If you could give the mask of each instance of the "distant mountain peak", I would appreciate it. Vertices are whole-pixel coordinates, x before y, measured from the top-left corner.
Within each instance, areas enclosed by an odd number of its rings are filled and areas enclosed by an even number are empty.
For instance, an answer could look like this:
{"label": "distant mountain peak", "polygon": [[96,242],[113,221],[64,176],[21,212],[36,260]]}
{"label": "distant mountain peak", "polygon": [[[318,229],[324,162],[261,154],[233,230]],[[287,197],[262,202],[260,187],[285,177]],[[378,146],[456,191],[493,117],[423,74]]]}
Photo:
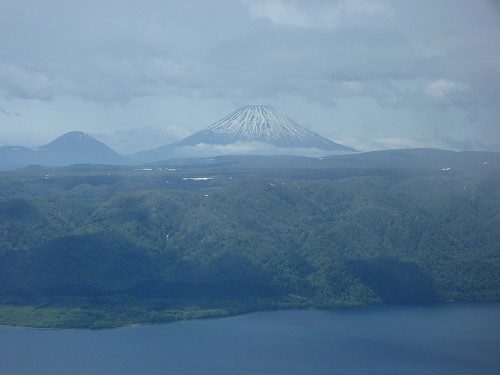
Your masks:
{"label": "distant mountain peak", "polygon": [[87,147],[90,145],[100,145],[97,147],[109,148],[109,147],[92,137],[80,131],[71,131],[60,136],[51,142],[45,145],[40,147],[41,150],[46,149],[57,147],[63,147],[67,146],[74,147],[79,145],[82,146]]}
{"label": "distant mountain peak", "polygon": [[0,168],[16,168],[28,165],[59,166],[75,164],[120,164],[124,163],[124,158],[113,150],[103,143],[84,133],[79,131],[72,131],[61,136],[49,143],[34,149],[23,147],[4,147],[0,148]]}
{"label": "distant mountain peak", "polygon": [[87,163],[120,163],[122,157],[108,146],[89,135],[80,131],[72,131],[64,134],[46,145],[39,147],[38,151],[45,155],[42,159],[48,165]]}
{"label": "distant mountain peak", "polygon": [[356,151],[349,147],[341,145],[323,137],[299,125],[295,122],[277,113],[272,107],[265,105],[249,105],[242,107],[206,128],[176,143],[175,146],[193,146],[201,143],[208,144],[230,144],[238,142],[261,142],[284,148],[314,148],[332,151]]}
{"label": "distant mountain peak", "polygon": [[62,135],[61,137],[70,138],[91,138],[92,140],[92,137],[83,132],[79,131],[71,131]]}

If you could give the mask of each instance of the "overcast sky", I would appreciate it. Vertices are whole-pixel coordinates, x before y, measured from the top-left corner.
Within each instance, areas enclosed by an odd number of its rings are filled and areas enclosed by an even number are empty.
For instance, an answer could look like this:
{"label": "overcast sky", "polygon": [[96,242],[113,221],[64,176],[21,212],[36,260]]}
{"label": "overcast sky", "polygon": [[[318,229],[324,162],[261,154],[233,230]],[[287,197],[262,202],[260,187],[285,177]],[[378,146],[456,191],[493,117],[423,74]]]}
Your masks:
{"label": "overcast sky", "polygon": [[385,148],[430,146],[457,149],[490,149],[500,151],[500,1],[490,0],[295,0],[144,0],[138,1],[116,0],[2,0],[0,4],[0,144],[39,146],[70,130],[80,130],[104,140],[118,151],[126,153],[174,142],[213,123],[244,104],[266,104],[302,125],[338,142],[364,150]]}

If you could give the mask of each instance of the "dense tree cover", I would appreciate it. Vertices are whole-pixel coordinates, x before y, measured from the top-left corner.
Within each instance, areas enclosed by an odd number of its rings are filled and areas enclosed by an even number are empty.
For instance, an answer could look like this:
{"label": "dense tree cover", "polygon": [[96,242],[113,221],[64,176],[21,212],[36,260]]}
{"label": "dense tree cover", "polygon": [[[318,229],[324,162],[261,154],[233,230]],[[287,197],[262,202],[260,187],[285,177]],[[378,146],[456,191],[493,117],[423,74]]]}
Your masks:
{"label": "dense tree cover", "polygon": [[[47,170],[35,168],[0,174],[0,323],[42,326],[71,326],[98,327],[206,316],[217,316],[263,308],[352,306],[373,303],[410,303],[456,299],[498,299],[500,295],[500,179],[498,154],[468,155],[454,171],[424,165],[410,152],[402,155],[412,163],[397,162],[395,167],[388,166],[386,158],[346,161],[335,159],[323,166],[316,160],[294,159],[294,166],[282,158],[269,158],[266,165],[258,158],[244,165],[234,161],[209,165],[184,165],[180,168],[155,167],[139,170],[123,167],[94,167],[82,166]],[[490,164],[478,163],[487,156]]]}

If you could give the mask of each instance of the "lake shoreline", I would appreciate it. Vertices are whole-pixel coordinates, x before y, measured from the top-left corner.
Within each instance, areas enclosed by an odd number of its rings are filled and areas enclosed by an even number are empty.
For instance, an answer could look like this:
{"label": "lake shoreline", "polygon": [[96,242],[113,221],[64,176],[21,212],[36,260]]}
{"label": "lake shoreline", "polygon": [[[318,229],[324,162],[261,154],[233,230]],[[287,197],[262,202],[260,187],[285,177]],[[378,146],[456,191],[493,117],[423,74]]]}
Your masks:
{"label": "lake shoreline", "polygon": [[366,375],[385,374],[391,375],[408,374],[440,375],[445,374],[469,374],[496,375],[500,366],[498,351],[500,344],[500,302],[476,301],[445,301],[414,305],[381,305],[350,309],[294,309],[257,312],[233,316],[229,319],[203,319],[184,321],[180,324],[142,324],[114,329],[35,329],[15,327],[0,327],[0,343],[2,350],[0,373],[25,374],[68,374],[81,375],[89,373],[131,375],[143,373],[187,375],[210,373],[221,375],[242,374],[246,375],[263,374],[272,375],[329,374],[333,373]]}
{"label": "lake shoreline", "polygon": [[[11,324],[1,323],[0,327],[40,330],[87,330],[91,331],[102,330],[109,330],[131,328],[153,325],[159,325],[187,321],[199,320],[220,319],[255,313],[271,312],[276,311],[304,311],[308,310],[319,311],[333,311],[337,310],[346,311],[354,311],[365,310],[398,306],[434,306],[466,303],[481,304],[490,304],[499,303],[500,300],[439,300],[430,302],[418,303],[392,304],[386,303],[361,304],[357,305],[340,304],[332,306],[291,306],[287,307],[279,306],[264,308],[249,309],[242,311],[232,311],[220,309],[194,309],[176,310],[177,318],[168,315],[168,319],[133,322],[119,325],[109,322],[109,325],[102,324],[86,326],[81,325],[82,322],[73,321],[69,323],[62,321],[53,321],[50,325],[46,323],[42,326],[40,320],[33,320],[33,317],[26,319],[24,324]],[[4,312],[5,307],[11,311],[11,315],[15,315],[16,306],[8,305],[0,305],[0,320],[5,321]],[[46,309],[45,307],[39,308],[31,306],[21,306],[20,309],[31,308],[35,314],[42,310]],[[63,309],[56,309],[50,308],[56,312]],[[125,316],[124,319],[131,320]]]}

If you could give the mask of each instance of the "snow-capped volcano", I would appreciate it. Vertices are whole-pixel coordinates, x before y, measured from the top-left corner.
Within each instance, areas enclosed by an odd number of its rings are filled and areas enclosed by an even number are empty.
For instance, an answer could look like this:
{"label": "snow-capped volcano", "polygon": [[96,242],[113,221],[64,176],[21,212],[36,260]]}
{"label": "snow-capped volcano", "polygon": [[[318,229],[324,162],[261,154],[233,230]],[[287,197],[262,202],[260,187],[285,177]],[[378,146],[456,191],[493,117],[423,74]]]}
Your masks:
{"label": "snow-capped volcano", "polygon": [[194,146],[200,144],[213,144],[222,145],[240,142],[261,142],[284,148],[314,148],[332,151],[356,151],[349,147],[338,144],[317,134],[278,114],[275,110],[268,106],[258,105],[250,105],[239,109],[206,128],[174,144],[176,146]]}

